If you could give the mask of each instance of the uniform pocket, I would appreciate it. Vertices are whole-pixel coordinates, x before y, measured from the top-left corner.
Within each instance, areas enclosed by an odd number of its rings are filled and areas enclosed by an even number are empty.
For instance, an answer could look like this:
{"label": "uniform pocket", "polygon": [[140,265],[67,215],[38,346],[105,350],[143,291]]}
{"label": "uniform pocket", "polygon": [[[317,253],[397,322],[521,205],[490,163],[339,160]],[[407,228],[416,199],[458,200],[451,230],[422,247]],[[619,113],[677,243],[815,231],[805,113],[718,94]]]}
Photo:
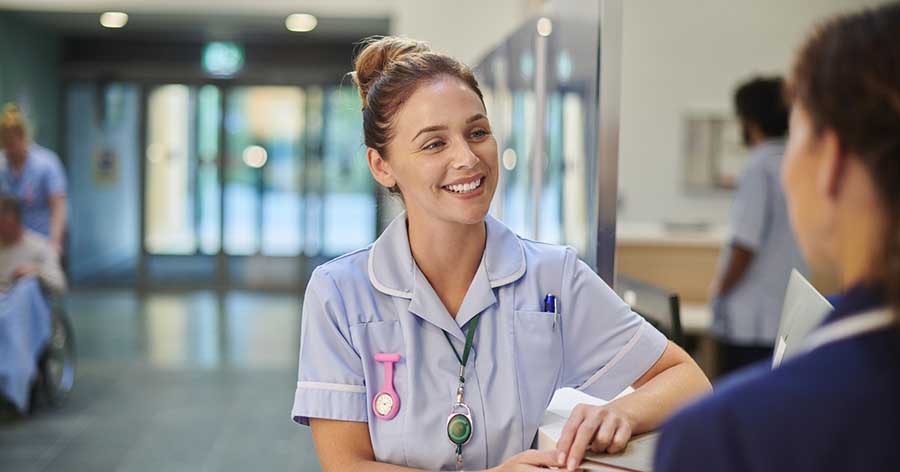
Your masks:
{"label": "uniform pocket", "polygon": [[526,434],[530,431],[536,431],[541,415],[528,415],[529,411],[544,411],[556,389],[562,366],[562,345],[559,319],[554,320],[553,313],[530,311],[514,311],[514,336],[516,371],[519,392],[523,405]]}
{"label": "uniform pocket", "polygon": [[[404,448],[404,423],[409,405],[403,402],[409,395],[406,352],[400,322],[395,320],[354,325],[350,327],[352,342],[361,358],[366,383],[368,424],[377,461],[404,464],[406,460]],[[376,416],[372,408],[372,402],[377,393],[385,386],[385,365],[375,360],[375,355],[379,353],[400,353],[400,360],[394,364],[393,385],[400,400],[400,407],[396,416],[388,421]]]}

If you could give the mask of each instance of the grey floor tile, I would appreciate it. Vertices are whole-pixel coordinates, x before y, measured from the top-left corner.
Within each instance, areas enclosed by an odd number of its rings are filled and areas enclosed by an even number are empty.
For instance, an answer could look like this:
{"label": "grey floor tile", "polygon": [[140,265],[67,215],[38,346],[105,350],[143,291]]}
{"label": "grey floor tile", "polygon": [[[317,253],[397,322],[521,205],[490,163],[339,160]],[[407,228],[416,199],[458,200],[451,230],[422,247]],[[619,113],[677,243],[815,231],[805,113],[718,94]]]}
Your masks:
{"label": "grey floor tile", "polygon": [[295,380],[299,328],[300,300],[295,297],[241,292],[220,296],[206,292],[138,296],[130,291],[95,291],[70,293],[66,307],[75,332],[79,355],[76,389],[61,408],[39,408],[32,417],[15,421],[0,420],[0,471],[197,471],[298,470],[306,472],[320,471],[308,429],[293,424],[289,418]]}

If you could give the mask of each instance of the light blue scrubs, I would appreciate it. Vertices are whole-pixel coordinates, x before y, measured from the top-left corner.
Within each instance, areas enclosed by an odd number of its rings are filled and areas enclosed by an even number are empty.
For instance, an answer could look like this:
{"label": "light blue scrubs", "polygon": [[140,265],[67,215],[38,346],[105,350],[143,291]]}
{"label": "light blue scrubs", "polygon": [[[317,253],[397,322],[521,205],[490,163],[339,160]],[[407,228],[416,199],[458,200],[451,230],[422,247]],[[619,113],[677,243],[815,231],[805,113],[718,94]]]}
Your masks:
{"label": "light blue scrubs", "polygon": [[[541,418],[555,390],[570,386],[609,400],[639,378],[659,359],[668,344],[666,338],[630,309],[588,266],[578,259],[574,249],[522,239],[490,215],[486,218],[487,240],[482,261],[455,319],[450,315],[412,258],[408,241],[405,215],[400,215],[373,245],[326,263],[315,270],[308,285],[303,308],[298,382],[292,414],[294,421],[307,425],[310,417],[367,422],[377,461],[431,470],[455,469],[455,450],[446,435],[446,419],[455,400],[459,364],[443,333],[448,333],[459,351],[464,346],[466,324],[477,314],[482,314],[466,372],[465,399],[472,412],[474,427],[472,440],[463,448],[464,470],[493,468],[532,445]],[[384,366],[374,360],[375,353],[400,353],[393,381],[400,400],[399,413],[391,420],[376,418],[370,403],[384,383]],[[550,292],[558,296],[559,318],[541,311],[544,295]]]}
{"label": "light blue scrubs", "polygon": [[22,205],[22,216],[24,226],[46,237],[50,237],[50,197],[57,196],[64,196],[66,192],[66,180],[64,171],[59,158],[55,153],[32,142],[28,147],[28,156],[21,174],[15,175],[4,154],[0,152],[0,194],[10,194],[16,197]]}
{"label": "light blue scrubs", "polygon": [[[773,139],[759,144],[752,149],[748,166],[738,183],[731,218],[731,241],[752,250],[755,256],[745,275],[729,293],[713,301],[714,322],[712,329],[719,337],[735,344],[751,346],[772,346],[778,331],[781,311],[791,270],[795,268],[806,276],[808,271],[790,225],[784,194],[781,184],[781,165],[785,151],[785,140]],[[728,259],[730,247],[723,252],[722,264]]]}

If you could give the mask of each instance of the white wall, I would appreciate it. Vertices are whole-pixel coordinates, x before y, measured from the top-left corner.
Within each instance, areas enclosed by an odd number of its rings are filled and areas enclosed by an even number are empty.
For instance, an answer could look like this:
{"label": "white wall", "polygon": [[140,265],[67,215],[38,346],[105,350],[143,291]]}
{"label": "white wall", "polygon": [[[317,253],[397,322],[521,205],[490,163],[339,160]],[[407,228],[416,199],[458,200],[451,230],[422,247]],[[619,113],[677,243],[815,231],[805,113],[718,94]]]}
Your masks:
{"label": "white wall", "polygon": [[392,34],[405,36],[429,42],[433,49],[453,56],[470,65],[474,66],[481,57],[491,50],[528,18],[540,11],[540,2],[531,0],[456,0],[452,1],[418,0],[394,0],[394,11],[391,21]]}
{"label": "white wall", "polygon": [[687,196],[683,188],[681,175],[682,145],[682,115],[685,110],[699,107],[730,110],[733,89],[737,83],[755,73],[786,74],[795,50],[816,22],[835,13],[883,2],[872,0],[689,0],[670,1],[649,0],[626,0],[624,9],[622,71],[621,129],[619,173],[620,195],[625,199],[619,215],[619,221],[702,220],[725,223],[730,205],[731,195]]}

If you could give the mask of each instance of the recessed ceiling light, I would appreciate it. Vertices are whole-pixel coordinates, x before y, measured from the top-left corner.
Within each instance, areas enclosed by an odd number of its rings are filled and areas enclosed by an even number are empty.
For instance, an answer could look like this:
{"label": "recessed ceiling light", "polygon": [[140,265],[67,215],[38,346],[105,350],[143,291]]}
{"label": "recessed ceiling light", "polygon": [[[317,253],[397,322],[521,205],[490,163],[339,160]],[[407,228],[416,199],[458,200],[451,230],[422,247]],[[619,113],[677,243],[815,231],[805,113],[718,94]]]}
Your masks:
{"label": "recessed ceiling light", "polygon": [[100,17],[100,21],[101,25],[107,28],[122,28],[127,24],[128,20],[128,14],[123,12],[104,12]]}
{"label": "recessed ceiling light", "polygon": [[315,29],[318,23],[317,17],[309,14],[302,14],[298,13],[289,15],[286,19],[285,24],[288,30],[294,32],[309,32]]}

